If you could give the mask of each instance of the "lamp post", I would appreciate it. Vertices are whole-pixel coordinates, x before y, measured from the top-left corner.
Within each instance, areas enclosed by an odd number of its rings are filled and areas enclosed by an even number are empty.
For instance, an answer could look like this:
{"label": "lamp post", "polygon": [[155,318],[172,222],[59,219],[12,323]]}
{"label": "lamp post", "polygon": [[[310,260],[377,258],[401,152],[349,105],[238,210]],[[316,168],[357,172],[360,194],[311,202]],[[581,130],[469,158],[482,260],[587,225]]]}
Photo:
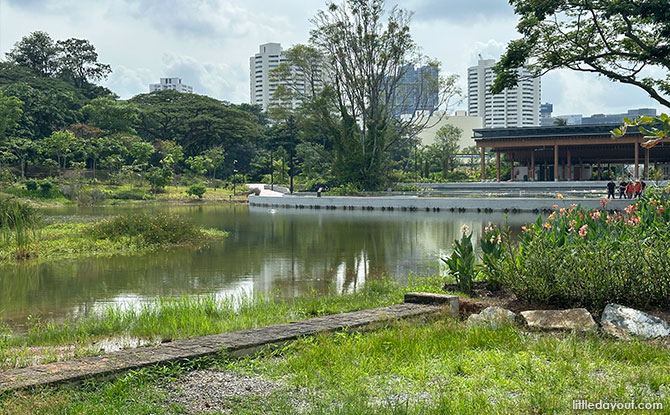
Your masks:
{"label": "lamp post", "polygon": [[237,174],[238,170],[236,168],[237,159],[233,160],[233,183],[233,197],[236,196],[236,190]]}

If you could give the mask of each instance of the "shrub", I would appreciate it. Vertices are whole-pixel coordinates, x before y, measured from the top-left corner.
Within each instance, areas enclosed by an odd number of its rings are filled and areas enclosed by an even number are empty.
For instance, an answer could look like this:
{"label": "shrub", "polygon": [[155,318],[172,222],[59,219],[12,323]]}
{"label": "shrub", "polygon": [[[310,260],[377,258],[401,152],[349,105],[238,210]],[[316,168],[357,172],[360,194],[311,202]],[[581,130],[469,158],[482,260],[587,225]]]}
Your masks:
{"label": "shrub", "polygon": [[490,258],[483,268],[484,276],[497,281],[522,299],[534,303],[568,307],[581,306],[597,312],[612,302],[642,308],[670,306],[670,228],[670,196],[667,190],[662,192],[652,192],[649,196],[630,206],[623,212],[589,211],[576,206],[556,208],[544,222],[540,217],[534,224],[524,227],[518,246],[512,246],[508,235],[501,241],[499,249],[504,253],[498,258]]}
{"label": "shrub", "polygon": [[25,182],[25,186],[26,190],[31,191],[37,191],[38,187],[38,185],[37,181],[30,179]]}
{"label": "shrub", "polygon": [[100,239],[105,239],[118,240],[124,237],[140,237],[145,245],[177,244],[192,241],[202,237],[202,232],[190,222],[178,216],[160,213],[158,214],[132,214],[113,217],[94,224],[91,228],[91,233],[96,237]]}
{"label": "shrub", "polygon": [[160,167],[151,167],[146,174],[146,180],[150,183],[152,190],[158,190],[162,189],[167,185],[173,180],[173,173],[171,169],[166,167],[158,168]]}
{"label": "shrub", "polygon": [[460,291],[470,295],[472,293],[473,283],[475,276],[475,265],[476,259],[471,239],[472,235],[468,227],[464,225],[462,229],[462,235],[460,240],[454,241],[452,255],[448,258],[440,258],[448,266],[450,273],[455,279]]}
{"label": "shrub", "polygon": [[8,168],[0,168],[0,186],[7,186],[13,184],[16,180],[16,178]]}
{"label": "shrub", "polygon": [[43,195],[50,195],[53,188],[53,184],[49,181],[45,180],[39,183],[40,192],[41,191]]}
{"label": "shrub", "polygon": [[188,195],[195,196],[201,199],[205,193],[206,191],[206,186],[201,183],[197,183],[192,185],[188,188],[186,192]]}
{"label": "shrub", "polygon": [[327,193],[328,195],[343,196],[356,195],[361,192],[360,188],[354,184],[349,183],[329,190]]}

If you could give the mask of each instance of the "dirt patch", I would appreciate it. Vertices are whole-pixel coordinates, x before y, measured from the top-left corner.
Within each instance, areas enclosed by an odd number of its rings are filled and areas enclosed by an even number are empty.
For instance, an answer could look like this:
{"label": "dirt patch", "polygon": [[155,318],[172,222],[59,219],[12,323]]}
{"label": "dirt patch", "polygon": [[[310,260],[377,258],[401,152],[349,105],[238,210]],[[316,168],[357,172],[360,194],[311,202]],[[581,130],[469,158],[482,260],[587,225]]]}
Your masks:
{"label": "dirt patch", "polygon": [[184,376],[161,387],[167,392],[169,403],[176,404],[183,407],[187,414],[220,413],[231,414],[231,405],[243,399],[254,399],[267,397],[282,386],[280,383],[271,381],[258,377],[247,377],[227,372],[212,370],[200,370],[191,372]]}

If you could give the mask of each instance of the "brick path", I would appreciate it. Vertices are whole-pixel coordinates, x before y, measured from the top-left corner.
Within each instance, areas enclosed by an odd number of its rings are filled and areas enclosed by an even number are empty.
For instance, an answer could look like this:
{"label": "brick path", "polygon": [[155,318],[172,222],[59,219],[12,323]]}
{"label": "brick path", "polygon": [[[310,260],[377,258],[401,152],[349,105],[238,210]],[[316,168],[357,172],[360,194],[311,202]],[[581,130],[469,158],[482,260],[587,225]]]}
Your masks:
{"label": "brick path", "polygon": [[[79,381],[93,376],[108,375],[156,364],[214,355],[223,351],[238,356],[252,353],[265,346],[294,340],[299,337],[349,328],[365,329],[374,323],[434,314],[441,310],[441,306],[433,305],[405,303],[391,306],[320,317],[292,323],[179,340],[157,346],[129,349],[104,355],[38,365],[0,372],[0,392],[58,383]],[[458,303],[456,298],[456,314],[458,311]]]}

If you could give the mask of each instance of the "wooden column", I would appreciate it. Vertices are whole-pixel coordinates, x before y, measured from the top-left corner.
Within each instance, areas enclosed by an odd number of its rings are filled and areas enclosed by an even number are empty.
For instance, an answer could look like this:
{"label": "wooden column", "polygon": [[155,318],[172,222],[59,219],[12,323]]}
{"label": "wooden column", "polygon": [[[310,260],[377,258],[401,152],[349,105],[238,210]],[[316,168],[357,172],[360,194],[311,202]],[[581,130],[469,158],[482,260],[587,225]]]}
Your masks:
{"label": "wooden column", "polygon": [[635,178],[639,178],[639,144],[635,142],[634,161],[635,166],[634,168],[634,172]]}
{"label": "wooden column", "polygon": [[501,176],[500,172],[501,166],[501,156],[499,151],[497,151],[496,154],[496,177],[498,182],[500,182]]}
{"label": "wooden column", "polygon": [[559,163],[558,153],[559,149],[558,144],[554,144],[554,181],[558,181],[559,171],[559,167],[558,163]]}
{"label": "wooden column", "polygon": [[515,165],[514,157],[514,153],[510,153],[509,155],[510,161],[510,166],[511,164],[510,171],[510,181],[514,181],[515,180],[514,175],[514,163]]}
{"label": "wooden column", "polygon": [[480,155],[481,159],[480,161],[481,165],[481,180],[483,183],[486,179],[486,167],[485,152],[485,148],[483,147],[482,146]]}
{"label": "wooden column", "polygon": [[601,163],[599,159],[597,167],[598,175],[598,180],[602,180],[601,165]]}
{"label": "wooden column", "polygon": [[647,148],[645,148],[644,155],[644,179],[647,180],[649,179],[649,173],[650,157],[650,153],[649,155],[650,150]]}
{"label": "wooden column", "polygon": [[535,177],[535,161],[534,152],[531,148],[530,157],[530,167],[529,178],[533,179],[534,181]]}
{"label": "wooden column", "polygon": [[572,169],[571,152],[569,148],[568,147],[567,154],[567,170],[568,168],[567,180],[570,181],[573,179]]}

